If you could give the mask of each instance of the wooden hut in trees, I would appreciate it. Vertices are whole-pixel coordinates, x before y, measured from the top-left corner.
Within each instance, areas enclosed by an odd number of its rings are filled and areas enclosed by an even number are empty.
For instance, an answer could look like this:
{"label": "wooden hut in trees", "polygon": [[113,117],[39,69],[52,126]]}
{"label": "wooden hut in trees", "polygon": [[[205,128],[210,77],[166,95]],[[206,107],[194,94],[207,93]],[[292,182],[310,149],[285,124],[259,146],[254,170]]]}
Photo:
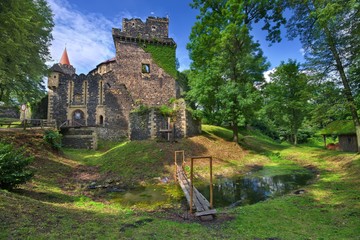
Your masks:
{"label": "wooden hut in trees", "polygon": [[327,125],[324,129],[320,131],[321,136],[323,134],[325,147],[327,146],[326,143],[326,137],[329,136],[338,136],[339,142],[339,150],[344,151],[352,152],[356,152],[358,151],[357,147],[357,143],[356,132],[355,127],[353,121],[349,120],[339,120],[331,123]]}

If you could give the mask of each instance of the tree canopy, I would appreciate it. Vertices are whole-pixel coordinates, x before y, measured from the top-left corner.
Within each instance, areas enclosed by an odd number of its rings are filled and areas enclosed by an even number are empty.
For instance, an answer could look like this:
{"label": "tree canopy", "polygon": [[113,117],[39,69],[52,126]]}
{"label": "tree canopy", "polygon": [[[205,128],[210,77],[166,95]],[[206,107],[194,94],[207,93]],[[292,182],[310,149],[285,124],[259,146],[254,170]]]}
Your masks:
{"label": "tree canopy", "polygon": [[317,0],[313,1],[295,0],[289,0],[288,5],[294,12],[287,26],[289,31],[290,39],[299,36],[305,51],[305,56],[309,72],[322,76],[322,79],[330,80],[336,82],[340,79],[343,89],[343,93],[347,101],[347,105],[350,111],[357,130],[358,142],[359,150],[360,148],[360,122],[354,97],[354,94],[358,94],[351,87],[351,85],[358,85],[359,81],[358,72],[359,74],[360,36],[360,3],[356,0],[342,1],[344,0]]}
{"label": "tree canopy", "polygon": [[[193,72],[189,76],[189,82],[190,90],[187,97],[196,101],[203,110],[206,117],[219,124],[230,124],[233,129],[233,140],[237,142],[238,132],[238,126],[246,123],[260,107],[261,97],[257,88],[264,80],[263,73],[269,66],[258,43],[253,41],[250,31],[253,24],[258,22],[262,19],[265,23],[264,28],[270,32],[267,39],[277,42],[280,38],[278,28],[283,21],[279,10],[280,6],[276,1],[242,1],[230,0],[226,1],[218,0],[210,1],[194,0],[192,7],[200,9],[200,13],[197,17],[197,21],[192,29],[188,46],[190,56],[193,61],[191,67]],[[276,22],[275,26],[269,23]]]}
{"label": "tree canopy", "polygon": [[43,96],[42,92],[42,78],[46,75],[47,67],[45,63],[49,58],[49,46],[52,39],[51,33],[53,26],[52,14],[50,8],[45,0],[24,0],[20,1],[14,0],[0,1],[0,4],[0,77],[0,101],[7,103],[18,102],[32,102]]}
{"label": "tree canopy", "polygon": [[300,64],[293,60],[289,60],[287,63],[283,62],[276,69],[274,73],[270,74],[271,81],[267,85],[265,89],[265,104],[266,112],[269,118],[274,121],[275,125],[289,136],[289,141],[297,145],[297,137],[299,128],[301,127],[304,120],[309,111],[309,102],[311,95],[311,88],[307,76],[300,71]]}

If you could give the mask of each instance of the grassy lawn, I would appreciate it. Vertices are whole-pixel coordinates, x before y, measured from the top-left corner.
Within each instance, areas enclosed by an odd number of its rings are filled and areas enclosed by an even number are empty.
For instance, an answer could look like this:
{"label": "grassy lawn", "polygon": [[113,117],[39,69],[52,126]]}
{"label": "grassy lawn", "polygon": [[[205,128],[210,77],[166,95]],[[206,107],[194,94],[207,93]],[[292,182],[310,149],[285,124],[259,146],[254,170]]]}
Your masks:
{"label": "grassy lawn", "polygon": [[[257,132],[242,130],[240,146],[231,142],[231,131],[219,127],[204,125],[204,135],[182,140],[174,144],[149,141],[141,141],[114,143],[102,143],[99,151],[65,149],[63,154],[53,153],[39,142],[31,145],[41,149],[32,153],[37,157],[33,166],[36,171],[34,179],[13,193],[0,189],[0,239],[183,239],[187,238],[196,239],[360,239],[360,156],[356,154],[325,150],[318,146],[294,146],[277,143]],[[187,158],[192,155],[210,155],[214,157],[214,175],[230,176],[243,173],[255,166],[259,166],[269,175],[284,174],[304,167],[315,169],[318,176],[314,183],[303,188],[306,193],[298,195],[289,194],[252,205],[248,205],[231,208],[217,208],[219,213],[214,222],[202,222],[187,214],[186,207],[178,187],[171,180],[168,184],[161,183],[157,180],[166,177],[172,180],[173,168],[173,154],[174,150],[185,150]],[[87,190],[87,185],[94,180],[102,184],[110,180],[116,181],[122,186],[158,186],[169,196],[163,202],[134,206],[112,201],[100,191],[94,192]],[[206,178],[208,171],[207,162],[197,162],[195,171],[199,179]]]}

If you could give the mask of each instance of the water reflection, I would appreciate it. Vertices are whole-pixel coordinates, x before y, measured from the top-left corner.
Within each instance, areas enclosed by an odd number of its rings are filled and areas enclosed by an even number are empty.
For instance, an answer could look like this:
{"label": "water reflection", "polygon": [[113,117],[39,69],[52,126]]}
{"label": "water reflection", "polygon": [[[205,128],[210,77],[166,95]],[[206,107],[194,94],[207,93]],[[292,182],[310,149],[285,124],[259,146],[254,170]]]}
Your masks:
{"label": "water reflection", "polygon": [[[257,202],[265,200],[268,198],[285,194],[299,187],[308,184],[306,183],[314,177],[311,173],[302,173],[300,174],[293,174],[273,176],[257,176],[249,175],[242,177],[230,179],[231,178],[223,178],[216,182],[213,188],[214,204],[215,207],[235,206],[240,205],[253,204]],[[209,186],[197,186],[198,190],[209,200]]]}

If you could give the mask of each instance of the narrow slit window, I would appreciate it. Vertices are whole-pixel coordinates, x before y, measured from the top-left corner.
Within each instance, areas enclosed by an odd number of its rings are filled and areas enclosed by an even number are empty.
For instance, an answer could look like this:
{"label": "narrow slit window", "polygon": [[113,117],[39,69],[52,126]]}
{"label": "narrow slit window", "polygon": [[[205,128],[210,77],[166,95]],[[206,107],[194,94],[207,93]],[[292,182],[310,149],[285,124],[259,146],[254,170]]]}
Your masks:
{"label": "narrow slit window", "polygon": [[150,64],[142,64],[142,73],[150,73]]}

